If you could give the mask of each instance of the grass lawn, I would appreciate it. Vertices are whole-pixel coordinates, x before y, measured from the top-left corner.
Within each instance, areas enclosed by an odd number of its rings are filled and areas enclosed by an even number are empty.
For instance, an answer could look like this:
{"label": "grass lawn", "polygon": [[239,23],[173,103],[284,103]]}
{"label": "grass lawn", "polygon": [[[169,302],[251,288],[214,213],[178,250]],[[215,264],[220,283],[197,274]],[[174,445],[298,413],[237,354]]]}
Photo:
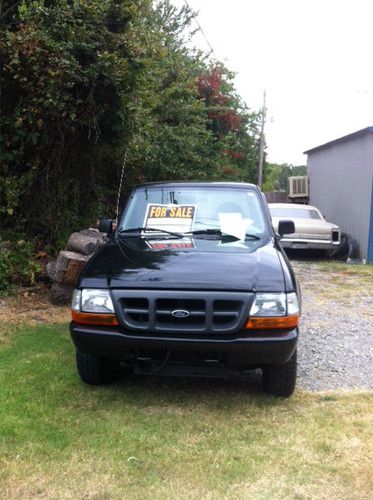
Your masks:
{"label": "grass lawn", "polygon": [[20,326],[7,327],[0,346],[0,498],[176,498],[329,498],[372,498],[373,492],[371,461],[372,457],[372,395],[365,393],[313,394],[297,393],[289,400],[270,398],[242,383],[185,379],[138,378],[128,375],[115,385],[97,388],[84,386],[77,377],[74,361],[74,351],[67,332],[67,324],[28,327]]}

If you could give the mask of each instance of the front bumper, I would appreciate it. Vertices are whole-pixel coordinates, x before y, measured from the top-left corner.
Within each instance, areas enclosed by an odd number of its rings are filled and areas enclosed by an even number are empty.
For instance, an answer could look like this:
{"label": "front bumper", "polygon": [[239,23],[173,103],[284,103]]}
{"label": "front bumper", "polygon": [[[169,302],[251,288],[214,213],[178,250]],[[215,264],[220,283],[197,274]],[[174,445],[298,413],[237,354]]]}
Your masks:
{"label": "front bumper", "polygon": [[336,241],[336,242],[328,240],[297,239],[283,238],[280,241],[281,247],[289,249],[304,249],[327,250],[337,250],[340,244],[340,241]]}
{"label": "front bumper", "polygon": [[241,331],[233,338],[185,337],[177,337],[163,336],[159,334],[135,335],[118,327],[97,327],[81,325],[71,322],[70,330],[73,341],[77,349],[100,357],[125,361],[140,350],[157,351],[197,352],[222,355],[232,369],[242,369],[260,365],[287,362],[295,351],[298,337],[298,327],[287,331],[266,332],[265,334],[253,331]]}

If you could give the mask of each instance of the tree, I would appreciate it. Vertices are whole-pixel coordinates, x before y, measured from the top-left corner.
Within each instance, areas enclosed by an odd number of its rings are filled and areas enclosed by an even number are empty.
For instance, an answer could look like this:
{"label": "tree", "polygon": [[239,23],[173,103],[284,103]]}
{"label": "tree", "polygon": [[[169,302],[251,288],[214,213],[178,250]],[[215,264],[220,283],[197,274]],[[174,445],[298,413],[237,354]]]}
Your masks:
{"label": "tree", "polygon": [[303,176],[307,175],[307,166],[296,166],[291,164],[283,163],[285,164],[266,163],[264,170],[264,177],[263,190],[264,192],[279,191],[288,191],[288,177],[293,176]]}
{"label": "tree", "polygon": [[[141,47],[133,29],[130,37],[124,35],[130,24],[138,22],[150,8],[150,2],[143,2],[140,9],[135,1],[115,3],[109,0],[99,2],[58,0],[48,3],[41,0],[19,3],[17,23],[13,22],[1,35],[3,67],[1,142],[1,189],[3,204],[3,224],[11,224],[15,219],[18,225],[32,234],[39,234],[51,240],[65,237],[67,231],[92,219],[99,205],[104,202],[105,190],[112,180],[108,181],[112,173],[110,165],[114,164],[118,142],[128,139],[130,124],[123,114],[129,111],[124,105],[132,96],[141,67],[137,57]],[[110,29],[113,24],[112,9],[117,5],[116,18],[121,20],[123,36],[119,36]]]}
{"label": "tree", "polygon": [[235,92],[232,81],[234,75],[221,65],[211,67],[208,73],[201,75],[198,80],[198,86],[200,97],[204,100],[210,122],[209,128],[224,147],[225,158],[219,176],[225,179],[241,181],[256,182],[256,174],[258,159],[259,125],[259,114],[250,111]]}
{"label": "tree", "polygon": [[[185,8],[177,9],[166,0],[154,4],[149,0],[3,0],[0,6],[1,91],[0,96],[0,166],[1,226],[34,236],[58,247],[69,232],[94,221],[100,213],[115,214],[116,197],[124,156],[127,152],[124,179],[126,191],[137,182],[170,179],[204,179],[255,180],[258,135],[257,116],[246,108],[234,91],[231,74],[220,64],[209,65],[203,54],[187,47],[183,33],[189,29],[194,14]],[[204,79],[212,85],[210,94],[203,87]]]}

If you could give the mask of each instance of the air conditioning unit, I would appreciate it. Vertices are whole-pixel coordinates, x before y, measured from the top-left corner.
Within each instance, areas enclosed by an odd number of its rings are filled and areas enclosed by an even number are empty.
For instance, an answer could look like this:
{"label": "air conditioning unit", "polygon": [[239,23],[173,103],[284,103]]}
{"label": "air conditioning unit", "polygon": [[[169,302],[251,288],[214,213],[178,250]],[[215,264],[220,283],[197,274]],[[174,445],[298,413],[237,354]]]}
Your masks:
{"label": "air conditioning unit", "polygon": [[308,176],[294,176],[288,178],[288,184],[289,198],[309,198],[309,183]]}

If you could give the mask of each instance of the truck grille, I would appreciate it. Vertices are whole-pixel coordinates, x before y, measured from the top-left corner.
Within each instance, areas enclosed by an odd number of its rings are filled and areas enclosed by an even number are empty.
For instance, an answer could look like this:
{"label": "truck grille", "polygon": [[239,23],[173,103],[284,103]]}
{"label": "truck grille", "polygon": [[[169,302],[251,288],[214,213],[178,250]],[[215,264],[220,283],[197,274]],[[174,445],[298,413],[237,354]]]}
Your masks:
{"label": "truck grille", "polygon": [[[206,292],[134,290],[114,290],[112,293],[118,318],[122,325],[131,330],[139,332],[152,332],[173,334],[186,333],[206,333],[233,332],[242,329],[248,315],[252,300],[252,294],[248,293],[222,292]],[[186,317],[175,317],[175,311],[187,312]]]}

